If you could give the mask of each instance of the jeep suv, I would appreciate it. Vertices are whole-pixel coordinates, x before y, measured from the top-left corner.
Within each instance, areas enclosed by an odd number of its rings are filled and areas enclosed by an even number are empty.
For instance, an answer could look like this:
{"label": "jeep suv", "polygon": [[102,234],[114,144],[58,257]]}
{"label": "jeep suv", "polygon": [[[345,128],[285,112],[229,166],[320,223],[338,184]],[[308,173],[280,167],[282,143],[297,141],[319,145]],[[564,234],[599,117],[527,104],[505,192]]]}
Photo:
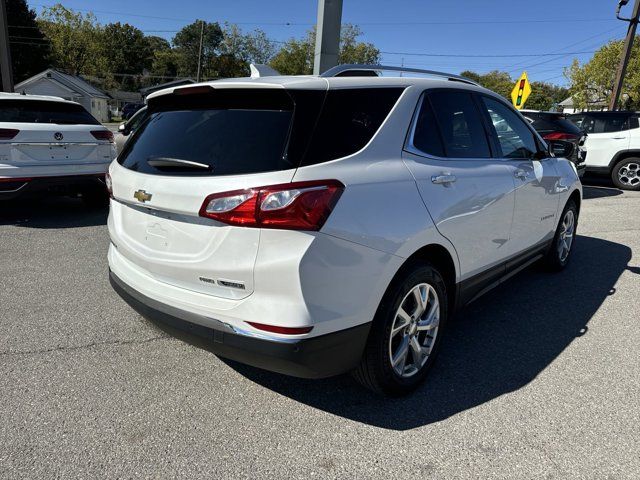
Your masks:
{"label": "jeep suv", "polygon": [[607,111],[603,112],[587,112],[571,115],[567,118],[588,135],[583,147],[586,149],[586,166],[587,172],[609,175],[616,187],[627,190],[640,190],[640,134],[639,113],[631,111]]}
{"label": "jeep suv", "polygon": [[421,383],[433,363],[452,313],[539,259],[559,270],[570,260],[581,202],[581,186],[574,164],[554,155],[528,122],[501,97],[461,77],[429,72],[429,79],[374,75],[382,66],[339,66],[320,76],[271,76],[217,81],[167,89],[148,96],[148,119],[135,131],[108,172],[112,197],[108,225],[111,241],[108,254],[111,284],[140,313],[205,336],[218,355],[276,372],[318,379],[350,371],[367,387],[392,396],[407,393]]}

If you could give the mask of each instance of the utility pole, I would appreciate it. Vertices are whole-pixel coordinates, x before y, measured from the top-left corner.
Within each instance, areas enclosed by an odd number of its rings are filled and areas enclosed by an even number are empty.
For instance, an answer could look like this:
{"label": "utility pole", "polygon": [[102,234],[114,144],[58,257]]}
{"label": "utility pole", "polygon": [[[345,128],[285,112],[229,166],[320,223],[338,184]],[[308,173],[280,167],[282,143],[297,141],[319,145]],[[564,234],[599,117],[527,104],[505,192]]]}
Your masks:
{"label": "utility pole", "polygon": [[631,52],[640,15],[640,0],[635,0],[632,17],[628,18],[620,17],[620,9],[627,4],[629,0],[620,0],[616,12],[616,17],[621,20],[629,22],[628,29],[619,65],[617,69],[616,77],[612,94],[609,105],[609,110],[615,110],[617,106],[621,91],[627,67]]}
{"label": "utility pole", "polygon": [[9,39],[8,36],[8,26],[5,0],[0,0],[0,71],[2,91],[7,92],[13,92],[13,85],[12,70]]}
{"label": "utility pole", "polygon": [[202,56],[203,44],[204,24],[204,20],[201,20],[201,30],[200,35],[199,52],[198,57],[197,76],[196,81],[200,83],[201,75],[201,70]]}
{"label": "utility pole", "polygon": [[314,75],[319,75],[332,67],[336,66],[338,63],[342,10],[342,0],[318,0],[318,11],[316,31],[316,39],[313,71]]}

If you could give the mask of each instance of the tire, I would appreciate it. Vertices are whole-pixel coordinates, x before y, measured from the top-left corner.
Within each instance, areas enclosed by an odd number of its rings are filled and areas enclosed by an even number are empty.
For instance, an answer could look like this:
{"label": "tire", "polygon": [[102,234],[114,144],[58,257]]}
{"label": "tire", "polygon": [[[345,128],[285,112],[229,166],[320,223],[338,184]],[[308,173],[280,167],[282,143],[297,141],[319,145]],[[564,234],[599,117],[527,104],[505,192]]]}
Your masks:
{"label": "tire", "polygon": [[553,271],[559,271],[565,268],[569,261],[573,250],[578,222],[578,212],[576,204],[573,200],[569,200],[566,205],[563,211],[551,246],[545,255],[544,262],[549,269]]}
{"label": "tire", "polygon": [[[389,396],[400,396],[408,394],[423,382],[434,362],[448,317],[448,297],[445,283],[440,273],[430,264],[423,262],[415,262],[404,267],[388,288],[375,316],[360,364],[352,373],[356,380],[364,386],[378,393]],[[417,299],[413,292],[417,289],[423,299],[423,306],[419,311],[411,307],[417,307]],[[401,358],[406,345],[405,362],[401,361],[393,368],[391,355]],[[406,312],[406,315],[398,316],[401,305]],[[422,309],[422,314],[415,315]],[[392,337],[392,327],[395,332]]]}
{"label": "tire", "polygon": [[632,158],[627,158],[617,163],[612,170],[611,177],[612,181],[616,187],[626,190],[640,191],[640,158],[630,157]]}

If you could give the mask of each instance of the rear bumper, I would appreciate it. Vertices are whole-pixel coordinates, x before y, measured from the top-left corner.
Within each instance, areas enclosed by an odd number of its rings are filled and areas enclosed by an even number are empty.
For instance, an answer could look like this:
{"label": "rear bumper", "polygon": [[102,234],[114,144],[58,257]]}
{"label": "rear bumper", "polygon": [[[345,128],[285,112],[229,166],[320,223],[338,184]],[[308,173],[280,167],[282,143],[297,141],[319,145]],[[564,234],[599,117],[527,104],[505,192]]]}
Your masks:
{"label": "rear bumper", "polygon": [[79,193],[89,190],[106,189],[104,179],[106,174],[102,173],[100,174],[68,175],[69,176],[49,176],[26,178],[21,177],[15,178],[0,178],[0,200],[9,200],[17,198],[32,197],[36,197],[41,195],[54,194],[64,195],[68,194]]}
{"label": "rear bumper", "polygon": [[[144,295],[127,284],[110,271],[110,282],[116,292],[135,310],[143,316],[205,339],[213,352],[223,357],[256,367],[275,372],[303,378],[322,378],[337,375],[353,369],[359,362],[365,345],[370,327],[369,323],[331,333],[310,338],[280,339],[267,339],[245,332],[241,332],[227,323],[167,305]],[[202,324],[214,326],[208,328]]]}

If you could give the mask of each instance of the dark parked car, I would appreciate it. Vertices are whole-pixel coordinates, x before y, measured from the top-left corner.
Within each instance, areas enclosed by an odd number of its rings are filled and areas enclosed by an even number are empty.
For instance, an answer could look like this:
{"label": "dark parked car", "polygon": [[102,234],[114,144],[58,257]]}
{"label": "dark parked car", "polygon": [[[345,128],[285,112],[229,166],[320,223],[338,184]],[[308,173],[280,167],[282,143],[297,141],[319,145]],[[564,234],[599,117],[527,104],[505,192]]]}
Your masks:
{"label": "dark parked car", "polygon": [[123,106],[122,111],[122,118],[123,120],[127,120],[132,117],[135,113],[143,107],[144,107],[144,103],[128,103]]}
{"label": "dark parked car", "polygon": [[586,151],[583,146],[586,139],[586,132],[584,132],[568,119],[564,113],[529,110],[521,110],[522,115],[528,120],[536,131],[547,141],[558,140],[569,142],[574,145],[570,154],[566,157],[576,165],[580,177],[582,177],[586,169]]}

